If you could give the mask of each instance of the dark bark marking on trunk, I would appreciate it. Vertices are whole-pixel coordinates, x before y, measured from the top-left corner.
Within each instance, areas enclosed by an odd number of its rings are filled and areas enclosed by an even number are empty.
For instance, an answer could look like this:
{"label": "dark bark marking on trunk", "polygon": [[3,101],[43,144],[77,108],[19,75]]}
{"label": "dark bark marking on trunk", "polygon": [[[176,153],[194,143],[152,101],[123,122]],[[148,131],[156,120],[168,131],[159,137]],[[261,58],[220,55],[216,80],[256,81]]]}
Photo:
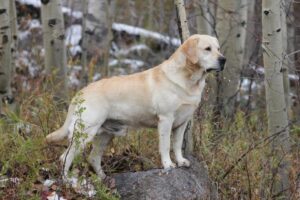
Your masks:
{"label": "dark bark marking on trunk", "polygon": [[6,9],[0,9],[0,15],[6,13]]}
{"label": "dark bark marking on trunk", "polygon": [[51,0],[41,0],[42,4],[47,5],[50,1]]}
{"label": "dark bark marking on trunk", "polygon": [[48,24],[48,26],[53,27],[55,26],[57,22],[56,23],[56,19],[49,19]]}
{"label": "dark bark marking on trunk", "polygon": [[3,45],[4,44],[8,43],[9,39],[7,35],[3,35],[2,40]]}
{"label": "dark bark marking on trunk", "polygon": [[66,35],[62,34],[58,36],[59,41],[60,40],[64,40],[65,38],[65,36]]}
{"label": "dark bark marking on trunk", "polygon": [[4,26],[0,28],[2,30],[8,29],[10,27],[8,26]]}

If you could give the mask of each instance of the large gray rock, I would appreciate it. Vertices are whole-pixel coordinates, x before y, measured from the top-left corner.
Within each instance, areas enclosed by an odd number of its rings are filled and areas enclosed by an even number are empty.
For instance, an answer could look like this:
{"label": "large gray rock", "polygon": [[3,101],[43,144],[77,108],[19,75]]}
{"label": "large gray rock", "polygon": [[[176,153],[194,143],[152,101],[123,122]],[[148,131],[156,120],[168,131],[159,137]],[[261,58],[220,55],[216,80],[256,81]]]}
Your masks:
{"label": "large gray rock", "polygon": [[180,200],[217,199],[217,191],[216,186],[213,185],[208,176],[207,170],[204,166],[204,164],[199,162],[194,158],[190,157],[191,164],[191,168],[179,168],[173,169],[167,173],[162,173],[162,169],[155,169],[147,171],[122,173],[114,175],[116,182],[116,187],[122,198],[122,200]]}

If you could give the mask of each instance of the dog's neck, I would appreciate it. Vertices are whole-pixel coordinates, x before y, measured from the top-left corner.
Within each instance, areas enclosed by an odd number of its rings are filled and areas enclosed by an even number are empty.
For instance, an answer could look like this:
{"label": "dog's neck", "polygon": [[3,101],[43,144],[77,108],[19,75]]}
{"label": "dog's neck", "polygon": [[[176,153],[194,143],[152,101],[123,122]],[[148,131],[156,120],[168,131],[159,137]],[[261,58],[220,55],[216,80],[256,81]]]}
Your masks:
{"label": "dog's neck", "polygon": [[181,51],[177,50],[171,57],[171,59],[167,60],[163,66],[162,64],[162,69],[165,73],[169,80],[170,80],[182,88],[190,93],[198,93],[200,88],[198,87],[202,87],[202,84],[205,84],[205,79],[207,75],[207,72],[205,72],[204,68],[196,64],[191,63]]}

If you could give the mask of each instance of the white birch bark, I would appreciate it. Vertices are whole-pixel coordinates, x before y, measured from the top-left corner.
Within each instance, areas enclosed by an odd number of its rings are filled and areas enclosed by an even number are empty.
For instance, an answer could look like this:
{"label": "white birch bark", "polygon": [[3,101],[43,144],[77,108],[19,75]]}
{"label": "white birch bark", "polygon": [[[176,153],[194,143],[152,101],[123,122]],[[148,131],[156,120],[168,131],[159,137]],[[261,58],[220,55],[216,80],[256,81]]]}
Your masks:
{"label": "white birch bark", "polygon": [[278,166],[271,162],[274,171],[277,167],[278,172],[273,189],[273,194],[277,194],[281,192],[288,198],[287,194],[289,190],[289,175],[288,171],[289,165],[286,157],[290,150],[288,120],[286,103],[285,102],[285,97],[283,79],[283,63],[282,59],[283,51],[282,34],[281,13],[280,8],[281,0],[262,0],[262,19],[263,39],[262,43],[263,51],[263,58],[265,70],[265,80],[266,100],[268,123],[268,130],[270,136],[277,133],[281,133],[274,139],[272,146],[273,157],[272,160],[277,162],[281,161]]}
{"label": "white birch bark", "polygon": [[184,5],[184,1],[182,0],[175,0],[175,5],[177,10],[180,26],[182,41],[185,41],[190,35],[188,25],[187,16],[186,18],[186,13]]}
{"label": "white birch bark", "polygon": [[244,54],[246,35],[247,9],[247,0],[218,0],[217,19],[216,30],[219,41],[221,45],[221,49],[227,59],[227,61],[225,69],[222,73],[221,84],[219,85],[220,97],[221,104],[225,115],[231,115],[234,110],[235,101],[239,86]]}
{"label": "white birch bark", "polygon": [[11,63],[12,62],[11,66],[12,72],[12,77],[15,71],[15,61],[17,56],[18,40],[18,36],[17,19],[16,8],[16,4],[15,0],[10,0],[10,18],[11,36],[11,45],[12,59]]}
{"label": "white birch bark", "polygon": [[247,6],[248,10],[247,19],[248,22],[247,25],[246,40],[247,48],[245,48],[244,59],[244,63],[249,65],[250,63],[251,65],[250,60],[254,53],[257,52],[257,44],[258,46],[257,37],[257,31],[258,27],[257,27],[255,22],[257,18],[257,13],[255,9],[255,6],[257,2],[257,0],[252,0],[247,2],[248,5]]}
{"label": "white birch bark", "polygon": [[[179,31],[182,42],[186,40],[190,35],[186,13],[185,9],[184,2],[183,0],[175,0],[174,2],[176,7],[178,19],[179,21]],[[191,120],[188,124],[185,132],[184,141],[185,147],[184,145],[184,150],[185,154],[190,154],[192,153],[194,149],[193,134],[193,119],[191,119]]]}
{"label": "white birch bark", "polygon": [[282,67],[283,73],[283,80],[285,97],[285,101],[288,113],[288,118],[292,117],[291,105],[290,92],[290,83],[288,75],[289,75],[289,64],[287,55],[288,45],[288,40],[287,25],[287,21],[286,17],[287,15],[287,11],[289,10],[288,6],[289,6],[286,1],[287,0],[281,0],[281,4],[280,9],[281,13],[280,14],[281,18],[282,34],[282,38],[283,58],[283,69]]}
{"label": "white birch bark", "polygon": [[[295,51],[300,50],[300,5],[297,1],[293,1],[293,13],[294,21],[293,25],[294,31],[294,39],[292,40],[294,47]],[[297,123],[297,125],[300,125],[300,107],[299,98],[300,90],[299,86],[295,88],[296,92],[296,94],[298,94],[293,110],[295,114],[294,115],[294,119]],[[298,74],[299,74],[300,66],[300,52],[296,52],[293,56],[295,61],[294,63],[296,72],[296,74],[298,70]]]}
{"label": "white birch bark", "polygon": [[2,107],[2,101],[10,95],[11,95],[11,58],[11,33],[10,22],[9,15],[10,17],[9,6],[9,1],[5,0],[0,0],[0,53],[0,114],[3,112]]}
{"label": "white birch bark", "polygon": [[54,77],[53,80],[53,84],[55,84],[55,96],[62,99],[66,98],[67,87],[66,74],[66,68],[67,62],[66,57],[65,34],[64,22],[61,5],[61,0],[43,0],[42,3],[41,13],[42,17],[43,35],[43,40],[45,51],[45,68],[48,75],[52,73]]}

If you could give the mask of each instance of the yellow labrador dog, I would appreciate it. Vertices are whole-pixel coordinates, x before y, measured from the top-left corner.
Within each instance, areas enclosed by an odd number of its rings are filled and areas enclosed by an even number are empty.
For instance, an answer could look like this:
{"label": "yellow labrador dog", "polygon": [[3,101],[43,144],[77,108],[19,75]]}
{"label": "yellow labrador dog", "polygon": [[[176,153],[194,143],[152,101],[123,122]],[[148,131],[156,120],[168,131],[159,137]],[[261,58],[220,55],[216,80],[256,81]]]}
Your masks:
{"label": "yellow labrador dog", "polygon": [[170,137],[173,132],[174,138],[173,149],[178,166],[189,166],[190,162],[183,157],[181,149],[185,130],[187,123],[191,118],[201,99],[201,95],[205,84],[205,79],[209,71],[222,71],[224,67],[226,59],[220,52],[219,44],[216,38],[206,35],[193,35],[186,40],[176,51],[170,58],[152,69],[131,75],[114,77],[98,81],[91,84],[81,90],[82,105],[77,105],[73,103],[70,105],[65,123],[61,128],[47,136],[47,142],[53,142],[61,140],[66,137],[71,141],[78,125],[76,123],[79,117],[76,113],[80,106],[85,108],[81,115],[81,119],[84,124],[86,136],[79,139],[80,148],[75,142],[71,142],[66,152],[62,154],[61,160],[64,164],[63,174],[66,176],[74,158],[85,146],[88,142],[92,142],[93,148],[88,160],[99,177],[104,178],[105,176],[101,167],[101,158],[106,146],[112,139],[114,135],[125,135],[128,127],[157,127],[159,134],[159,151],[161,155],[161,161],[164,169],[174,168],[175,165],[170,158]]}

